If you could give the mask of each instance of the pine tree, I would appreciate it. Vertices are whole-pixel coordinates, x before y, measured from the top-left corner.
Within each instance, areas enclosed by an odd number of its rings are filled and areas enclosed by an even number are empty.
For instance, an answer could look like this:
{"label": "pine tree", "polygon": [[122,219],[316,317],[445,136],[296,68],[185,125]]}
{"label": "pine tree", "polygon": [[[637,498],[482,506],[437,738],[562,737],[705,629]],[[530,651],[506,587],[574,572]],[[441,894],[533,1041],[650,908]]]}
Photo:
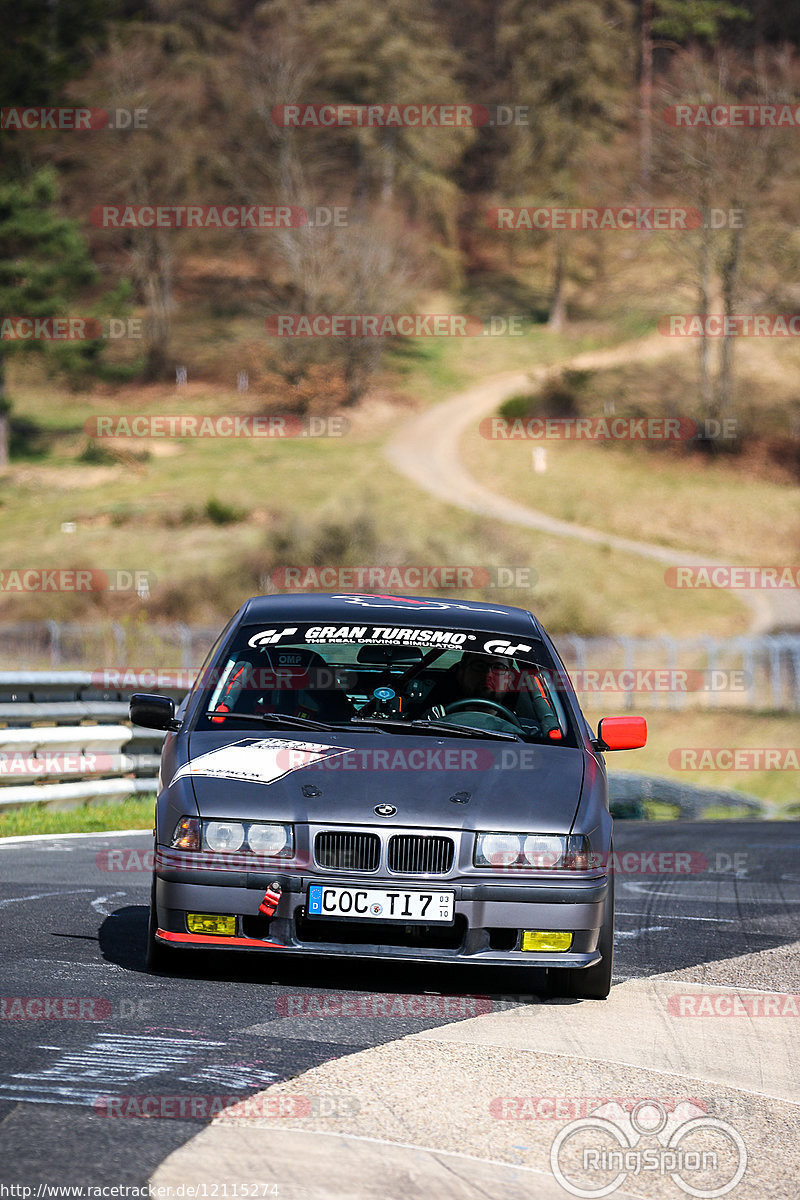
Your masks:
{"label": "pine tree", "polygon": [[[0,183],[0,322],[14,317],[47,318],[64,314],[69,297],[78,289],[95,279],[95,270],[87,251],[81,231],[76,223],[56,213],[57,190],[54,172],[42,168],[27,182]],[[8,415],[10,403],[5,393],[5,366],[8,355],[21,349],[43,350],[42,342],[5,340],[0,336],[0,466],[5,466],[8,459]]]}

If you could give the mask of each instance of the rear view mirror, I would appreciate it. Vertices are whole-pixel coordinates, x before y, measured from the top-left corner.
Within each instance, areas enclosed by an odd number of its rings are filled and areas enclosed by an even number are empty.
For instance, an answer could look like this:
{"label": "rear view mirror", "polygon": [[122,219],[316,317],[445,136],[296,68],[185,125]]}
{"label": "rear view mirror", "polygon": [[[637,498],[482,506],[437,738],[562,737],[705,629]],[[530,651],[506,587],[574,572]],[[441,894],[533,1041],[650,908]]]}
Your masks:
{"label": "rear view mirror", "polygon": [[646,721],[643,717],[633,716],[616,716],[602,719],[598,725],[597,737],[594,743],[595,748],[603,752],[608,751],[641,748],[646,744],[647,736],[647,728]]}

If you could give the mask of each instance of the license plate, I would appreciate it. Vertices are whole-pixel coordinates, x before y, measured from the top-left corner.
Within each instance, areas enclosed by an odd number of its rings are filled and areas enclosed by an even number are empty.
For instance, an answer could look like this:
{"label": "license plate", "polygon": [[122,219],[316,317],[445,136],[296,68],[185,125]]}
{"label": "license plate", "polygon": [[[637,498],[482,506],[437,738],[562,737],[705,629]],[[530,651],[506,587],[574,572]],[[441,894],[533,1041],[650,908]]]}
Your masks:
{"label": "license plate", "polygon": [[308,916],[339,920],[346,919],[366,921],[373,920],[409,923],[453,923],[455,893],[443,891],[411,891],[314,884],[309,887],[307,902]]}

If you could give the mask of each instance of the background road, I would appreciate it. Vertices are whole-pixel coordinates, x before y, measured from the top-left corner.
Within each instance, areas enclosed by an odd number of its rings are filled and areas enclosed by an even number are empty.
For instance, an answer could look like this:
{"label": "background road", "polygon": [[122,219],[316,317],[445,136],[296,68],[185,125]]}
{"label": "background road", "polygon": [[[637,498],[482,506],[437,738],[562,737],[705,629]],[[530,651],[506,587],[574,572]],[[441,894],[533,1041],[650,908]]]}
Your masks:
{"label": "background road", "polygon": [[[0,843],[0,943],[3,965],[0,993],[5,1019],[0,1020],[0,1178],[4,1184],[143,1184],[166,1155],[200,1131],[203,1120],[108,1119],[94,1110],[97,1096],[247,1096],[331,1059],[454,1021],[452,1004],[424,1018],[396,1015],[286,1020],[288,996],[435,993],[489,996],[496,1011],[529,1003],[540,981],[524,975],[376,965],[331,965],[236,957],[201,966],[194,957],[183,978],[148,977],[143,962],[150,872],[141,868],[150,840],[144,833]],[[775,957],[767,979],[742,979],[730,959],[794,942],[800,891],[800,823],[616,823],[618,925],[616,975],[619,981],[690,968],[701,979],[702,964],[716,962],[712,982],[798,991],[795,956]],[[69,997],[94,1002],[83,1009],[103,1019],[14,1019],[13,998]],[[671,859],[653,860],[653,852],[691,854],[691,873],[674,874]],[[108,870],[109,862],[132,868]]]}
{"label": "background road", "polygon": [[[712,558],[667,546],[639,541],[567,521],[495,493],[483,482],[470,475],[459,457],[461,437],[513,395],[534,393],[556,368],[592,370],[655,359],[688,349],[679,338],[671,342],[657,334],[609,349],[583,353],[565,362],[487,378],[443,402],[422,410],[405,423],[384,449],[389,462],[418,487],[444,501],[489,519],[609,548],[615,554],[631,555],[671,565],[717,565]],[[800,627],[800,593],[791,589],[766,590],[742,589],[736,595],[751,609],[751,633],[764,633]]]}

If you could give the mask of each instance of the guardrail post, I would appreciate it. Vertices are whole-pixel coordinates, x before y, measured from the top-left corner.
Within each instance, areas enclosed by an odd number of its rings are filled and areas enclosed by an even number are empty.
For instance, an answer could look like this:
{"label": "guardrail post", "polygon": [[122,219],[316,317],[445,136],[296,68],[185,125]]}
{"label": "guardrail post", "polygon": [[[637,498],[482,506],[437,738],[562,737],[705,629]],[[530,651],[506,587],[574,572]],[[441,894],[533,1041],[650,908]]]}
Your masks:
{"label": "guardrail post", "polygon": [[45,623],[50,635],[50,650],[51,664],[55,666],[61,664],[61,627],[55,620],[47,620]]}

